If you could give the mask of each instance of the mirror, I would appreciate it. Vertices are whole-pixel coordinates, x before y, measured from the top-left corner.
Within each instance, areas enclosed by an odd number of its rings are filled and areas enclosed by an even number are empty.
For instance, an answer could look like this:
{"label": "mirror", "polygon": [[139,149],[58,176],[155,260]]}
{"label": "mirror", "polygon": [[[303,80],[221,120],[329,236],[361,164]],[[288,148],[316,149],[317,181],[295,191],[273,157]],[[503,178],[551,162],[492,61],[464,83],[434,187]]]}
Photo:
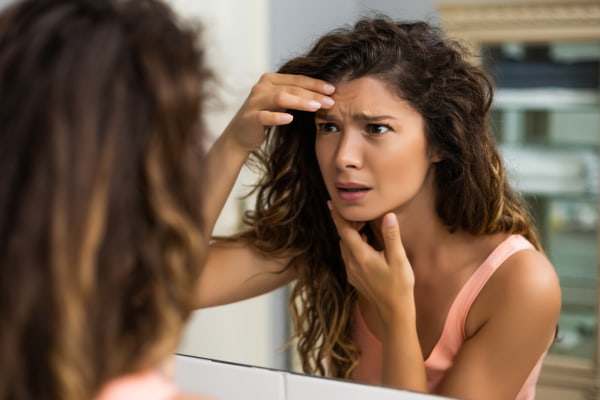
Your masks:
{"label": "mirror", "polygon": [[[197,18],[204,23],[214,70],[221,79],[217,94],[220,104],[209,110],[209,127],[211,132],[220,133],[238,108],[262,73],[276,70],[282,62],[303,52],[317,37],[335,27],[353,22],[362,15],[371,13],[373,8],[391,16],[408,19],[437,19],[437,12],[432,2],[422,2],[389,0],[385,1],[340,0],[325,2],[317,0],[299,2],[295,0],[253,0],[241,3],[235,0],[211,1],[169,0],[184,18]],[[186,354],[266,367],[300,372],[291,346],[288,351],[279,351],[289,338],[287,307],[288,295],[286,287],[275,292],[236,304],[196,311],[187,328],[179,352]],[[246,185],[255,179],[249,171],[244,170],[219,220],[215,234],[228,234],[238,229],[240,212],[249,204],[239,200],[239,196],[245,193]]]}
{"label": "mirror", "polygon": [[[501,3],[481,0],[468,3],[452,1],[442,3],[402,1],[349,1],[339,0],[327,2],[286,0],[282,1],[255,0],[241,4],[232,0],[219,2],[219,7],[206,7],[206,2],[200,1],[193,6],[181,1],[172,0],[187,14],[194,8],[205,22],[212,38],[212,55],[223,83],[218,95],[226,106],[211,115],[211,131],[220,132],[246,96],[250,88],[263,72],[276,70],[279,65],[290,57],[300,54],[322,33],[336,26],[354,21],[361,15],[367,14],[374,3],[385,14],[404,19],[442,20],[444,28],[453,36],[466,39],[477,50],[482,49],[491,56],[490,60],[501,61],[503,52],[510,58],[543,48],[563,60],[577,53],[597,54],[600,37],[600,9],[597,1],[582,0],[515,2]],[[552,349],[546,363],[540,379],[539,398],[565,398],[592,390],[598,369],[598,318],[597,195],[599,111],[599,87],[592,87],[582,105],[580,96],[567,105],[570,93],[541,94],[537,97],[505,84],[497,95],[492,115],[499,140],[505,144],[503,150],[505,157],[533,162],[562,161],[557,170],[562,174],[568,169],[584,181],[585,191],[563,193],[566,186],[560,186],[558,195],[547,191],[556,189],[556,176],[542,178],[520,174],[517,184],[534,203],[535,214],[541,222],[546,249],[561,275],[567,308],[561,320],[567,336],[563,344]],[[290,336],[287,312],[287,289],[283,288],[273,293],[240,303],[197,312],[189,325],[180,349],[181,353],[282,370],[300,371],[293,351],[278,351]],[[238,228],[240,212],[248,205],[236,199],[254,178],[249,172],[244,171],[217,227],[218,234],[227,234]],[[571,143],[573,122],[587,126],[576,131],[583,135]],[[582,262],[575,271],[564,260],[572,260],[574,255]],[[575,335],[578,341],[573,352],[567,349]],[[583,371],[586,379],[567,381],[564,376],[581,377]],[[522,152],[522,144],[535,144],[536,148],[528,147]],[[576,180],[567,177],[565,184],[577,184]],[[559,126],[570,129],[569,134],[560,131]],[[583,52],[572,50],[583,45]]]}

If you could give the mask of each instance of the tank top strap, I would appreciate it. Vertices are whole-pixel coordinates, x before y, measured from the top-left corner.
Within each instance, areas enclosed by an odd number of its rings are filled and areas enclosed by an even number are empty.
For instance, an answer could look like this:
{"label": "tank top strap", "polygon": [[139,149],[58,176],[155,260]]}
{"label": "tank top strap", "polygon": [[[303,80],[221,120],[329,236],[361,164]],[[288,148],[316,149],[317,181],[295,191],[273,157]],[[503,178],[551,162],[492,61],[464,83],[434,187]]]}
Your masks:
{"label": "tank top strap", "polygon": [[460,290],[449,312],[448,319],[455,319],[462,341],[466,339],[464,328],[467,316],[473,303],[485,285],[497,269],[513,254],[521,250],[534,249],[533,245],[521,235],[511,235],[497,246],[471,276]]}

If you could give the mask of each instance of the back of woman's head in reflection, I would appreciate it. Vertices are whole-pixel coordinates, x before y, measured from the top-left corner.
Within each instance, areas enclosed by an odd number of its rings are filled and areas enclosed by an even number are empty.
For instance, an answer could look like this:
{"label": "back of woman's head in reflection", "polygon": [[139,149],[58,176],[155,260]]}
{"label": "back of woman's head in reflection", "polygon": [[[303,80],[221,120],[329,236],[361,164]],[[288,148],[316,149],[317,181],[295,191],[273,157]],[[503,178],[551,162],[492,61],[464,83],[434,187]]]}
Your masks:
{"label": "back of woman's head in reflection", "polygon": [[207,76],[196,30],[182,27],[168,7],[155,0],[32,0],[15,3],[0,15],[0,327],[0,399],[90,399],[105,381],[116,376],[156,365],[174,349],[182,326],[189,314],[189,300],[203,257],[201,209],[198,180],[203,160],[201,110]]}

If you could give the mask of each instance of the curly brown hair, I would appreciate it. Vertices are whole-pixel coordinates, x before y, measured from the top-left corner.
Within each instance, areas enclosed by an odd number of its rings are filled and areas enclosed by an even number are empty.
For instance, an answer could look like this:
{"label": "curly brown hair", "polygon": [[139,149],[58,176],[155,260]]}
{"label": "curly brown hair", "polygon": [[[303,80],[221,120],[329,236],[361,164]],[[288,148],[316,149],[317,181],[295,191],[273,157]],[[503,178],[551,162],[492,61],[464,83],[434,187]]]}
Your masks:
{"label": "curly brown hair", "polygon": [[28,0],[15,3],[0,15],[0,172],[0,399],[40,400],[47,399],[82,400],[92,398],[104,382],[122,374],[154,366],[174,350],[183,324],[190,312],[192,293],[205,255],[199,182],[203,163],[203,124],[201,118],[207,72],[197,28],[184,28],[166,5],[157,0]]}
{"label": "curly brown hair", "polygon": [[[430,150],[443,158],[434,167],[437,214],[450,231],[462,230],[477,235],[501,232],[522,234],[539,249],[539,242],[526,204],[509,186],[502,161],[488,127],[488,112],[492,101],[493,81],[483,70],[469,61],[467,51],[458,42],[445,37],[441,29],[424,22],[395,22],[387,17],[362,18],[353,26],[335,30],[325,35],[303,56],[292,59],[280,68],[281,73],[306,75],[336,84],[366,76],[375,78],[386,84],[391,92],[410,103],[424,118],[426,139]],[[351,311],[357,295],[347,280],[334,226],[325,202],[329,197],[320,173],[315,154],[315,134],[314,113],[291,111],[294,115],[294,123],[272,130],[264,147],[254,154],[265,174],[256,187],[257,198],[255,210],[246,214],[246,222],[253,228],[242,236],[267,254],[287,254],[301,275],[294,286],[289,306],[304,372],[349,378],[360,357],[351,337],[350,324]]]}

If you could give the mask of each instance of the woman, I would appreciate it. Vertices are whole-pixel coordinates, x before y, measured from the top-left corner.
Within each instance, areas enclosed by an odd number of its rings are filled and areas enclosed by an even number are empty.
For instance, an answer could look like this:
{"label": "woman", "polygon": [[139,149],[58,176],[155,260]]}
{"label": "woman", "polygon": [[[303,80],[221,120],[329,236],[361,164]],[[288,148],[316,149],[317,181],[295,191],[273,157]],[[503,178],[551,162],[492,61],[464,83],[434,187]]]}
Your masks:
{"label": "woman", "polygon": [[[303,368],[309,372],[468,399],[533,399],[541,362],[553,339],[560,309],[560,290],[556,274],[543,253],[526,206],[508,184],[502,162],[486,123],[494,89],[489,76],[468,61],[463,49],[427,23],[396,23],[386,18],[362,19],[354,27],[338,29],[322,37],[306,55],[288,61],[277,74],[264,75],[218,142],[209,163],[214,166],[217,153],[226,166],[212,176],[213,193],[226,193],[248,152],[253,150],[265,173],[257,186],[256,208],[245,216],[250,229],[229,239],[216,241],[210,248],[195,304],[202,307],[244,299],[294,281],[290,307]],[[209,207],[206,220],[212,225],[219,205]],[[264,126],[272,125],[262,148]]]}
{"label": "woman", "polygon": [[0,140],[0,342],[0,399],[153,399],[186,398],[175,389],[167,368],[190,309],[191,297],[204,257],[204,226],[200,215],[203,129],[201,116],[206,78],[203,50],[197,45],[198,31],[182,28],[169,8],[157,0],[26,0],[15,3],[0,14],[0,125],[2,129]]}

